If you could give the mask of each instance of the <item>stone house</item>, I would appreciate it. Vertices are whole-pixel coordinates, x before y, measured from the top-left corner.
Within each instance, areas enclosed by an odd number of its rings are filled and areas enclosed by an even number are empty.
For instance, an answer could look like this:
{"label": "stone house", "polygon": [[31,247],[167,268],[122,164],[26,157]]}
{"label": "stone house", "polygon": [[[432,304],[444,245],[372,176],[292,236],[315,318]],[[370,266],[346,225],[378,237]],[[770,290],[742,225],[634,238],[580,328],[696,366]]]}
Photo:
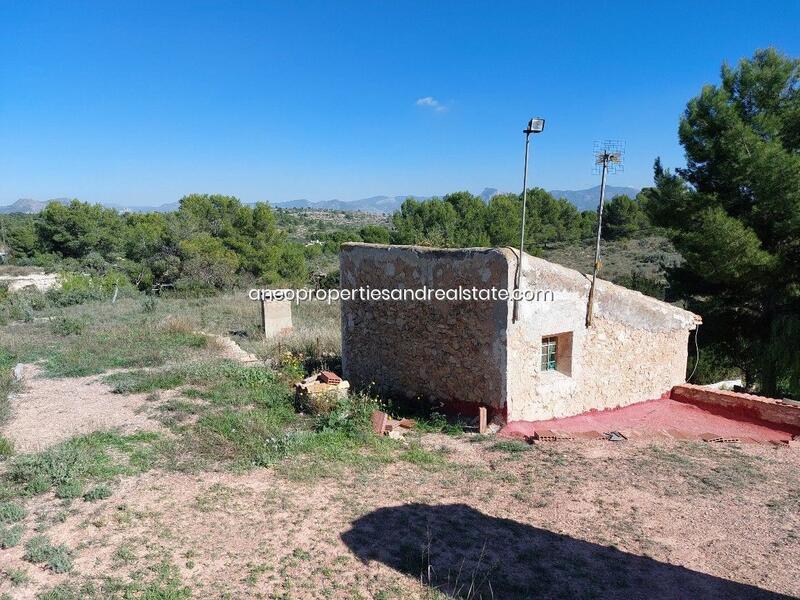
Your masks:
{"label": "stone house", "polygon": [[[594,409],[606,409],[657,398],[685,380],[689,332],[700,324],[698,315],[599,279],[595,291],[592,326],[585,325],[590,276],[526,254],[519,287],[535,299],[520,300],[518,319],[514,322],[511,300],[477,300],[451,295],[442,300],[424,299],[421,290],[482,290],[512,293],[517,265],[517,252],[507,248],[444,249],[352,243],[343,245],[340,254],[342,357],[343,376],[356,388],[370,388],[379,394],[422,398],[468,414],[482,406],[510,421],[544,419],[574,415]],[[396,290],[396,298],[405,293],[407,299],[374,299],[385,290]],[[414,289],[419,299],[409,299]],[[354,290],[348,300],[345,290]]]}

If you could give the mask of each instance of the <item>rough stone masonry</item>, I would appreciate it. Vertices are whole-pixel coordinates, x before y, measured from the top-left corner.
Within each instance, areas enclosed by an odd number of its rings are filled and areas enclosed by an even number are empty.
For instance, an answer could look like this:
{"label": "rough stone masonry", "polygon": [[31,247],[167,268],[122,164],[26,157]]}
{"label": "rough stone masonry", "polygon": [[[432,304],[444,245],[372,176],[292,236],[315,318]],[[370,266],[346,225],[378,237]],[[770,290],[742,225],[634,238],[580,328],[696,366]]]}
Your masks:
{"label": "rough stone masonry", "polygon": [[[581,273],[526,255],[521,280],[521,290],[552,291],[552,295],[541,294],[538,301],[521,301],[519,321],[512,322],[512,302],[464,300],[403,301],[350,299],[342,301],[342,331],[343,375],[356,388],[369,389],[381,395],[424,399],[474,414],[483,405],[513,421],[546,419],[625,405],[657,397],[685,380],[688,333],[701,321],[695,314],[599,279],[596,287],[593,325],[587,329],[584,322],[590,280]],[[466,288],[513,290],[517,256],[512,249],[444,249],[350,243],[341,246],[340,267],[342,289],[368,287],[373,289]],[[549,361],[543,361],[542,353],[550,347]]]}

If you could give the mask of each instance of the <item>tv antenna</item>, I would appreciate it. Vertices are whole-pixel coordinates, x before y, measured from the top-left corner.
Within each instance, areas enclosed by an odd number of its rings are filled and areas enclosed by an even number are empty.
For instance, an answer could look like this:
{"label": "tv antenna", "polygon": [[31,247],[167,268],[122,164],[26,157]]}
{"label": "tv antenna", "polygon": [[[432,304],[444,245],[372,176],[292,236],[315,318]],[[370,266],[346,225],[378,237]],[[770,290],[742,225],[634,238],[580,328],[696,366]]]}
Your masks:
{"label": "tv antenna", "polygon": [[586,319],[586,327],[591,326],[593,313],[593,300],[597,275],[601,267],[600,254],[603,208],[604,210],[606,181],[608,173],[615,173],[624,171],[623,159],[625,151],[625,142],[617,140],[594,141],[593,154],[595,158],[593,172],[595,174],[601,174],[600,197],[597,215],[597,227],[595,257],[591,284],[588,299]]}

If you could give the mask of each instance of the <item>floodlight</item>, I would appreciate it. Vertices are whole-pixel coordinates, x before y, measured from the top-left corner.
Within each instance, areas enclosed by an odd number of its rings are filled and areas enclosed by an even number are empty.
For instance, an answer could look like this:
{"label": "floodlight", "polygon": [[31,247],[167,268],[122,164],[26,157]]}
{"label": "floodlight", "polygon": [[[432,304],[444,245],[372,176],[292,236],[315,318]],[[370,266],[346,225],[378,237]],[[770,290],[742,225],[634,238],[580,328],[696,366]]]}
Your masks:
{"label": "floodlight", "polygon": [[529,122],[526,130],[523,132],[527,134],[534,133],[541,133],[544,129],[545,119],[536,117],[538,118],[532,118]]}

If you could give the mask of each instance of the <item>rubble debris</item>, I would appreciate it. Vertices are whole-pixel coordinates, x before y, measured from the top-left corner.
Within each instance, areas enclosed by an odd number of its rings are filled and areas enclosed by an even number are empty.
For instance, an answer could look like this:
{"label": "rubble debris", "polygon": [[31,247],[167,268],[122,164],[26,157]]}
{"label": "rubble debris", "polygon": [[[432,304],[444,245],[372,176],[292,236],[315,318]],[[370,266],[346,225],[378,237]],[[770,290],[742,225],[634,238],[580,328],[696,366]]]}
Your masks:
{"label": "rubble debris", "polygon": [[371,419],[373,430],[377,435],[387,435],[393,439],[399,439],[408,431],[416,426],[416,421],[405,418],[399,420],[390,418],[387,413],[375,410],[372,414]]}
{"label": "rubble debris", "polygon": [[599,431],[589,430],[591,431],[580,432],[576,432],[572,434],[576,439],[593,440],[603,440],[607,439],[605,435],[600,433]]}
{"label": "rubble debris", "polygon": [[387,414],[381,411],[377,411],[372,412],[371,421],[374,433],[378,435],[383,435],[386,431],[386,427],[388,418]]}
{"label": "rubble debris", "polygon": [[726,436],[720,435],[713,433],[701,433],[701,439],[706,442],[711,443],[737,443],[741,441],[738,437],[730,436]]}
{"label": "rubble debris", "polygon": [[574,439],[571,435],[564,432],[560,432],[549,430],[534,431],[533,440],[539,442],[569,441]]}
{"label": "rubble debris", "polygon": [[322,381],[322,373],[311,375],[295,385],[295,397],[298,405],[306,407],[314,414],[323,414],[331,411],[335,406],[337,401],[347,395],[350,387],[349,382],[340,378],[331,372],[327,372],[339,381],[335,383]]}
{"label": "rubble debris", "polygon": [[603,434],[605,438],[609,441],[616,442],[626,441],[628,438],[619,431],[610,431]]}

